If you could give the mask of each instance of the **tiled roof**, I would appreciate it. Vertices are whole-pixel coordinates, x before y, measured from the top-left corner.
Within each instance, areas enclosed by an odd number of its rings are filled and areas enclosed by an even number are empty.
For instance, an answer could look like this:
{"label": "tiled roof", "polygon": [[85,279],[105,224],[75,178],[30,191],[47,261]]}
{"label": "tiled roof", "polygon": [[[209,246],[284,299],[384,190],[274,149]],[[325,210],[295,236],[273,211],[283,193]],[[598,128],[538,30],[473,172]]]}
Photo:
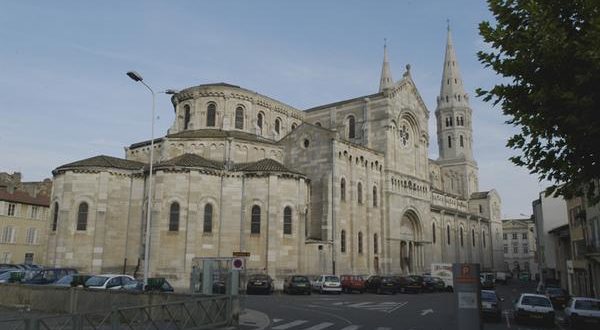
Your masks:
{"label": "tiled roof", "polygon": [[93,167],[112,168],[131,170],[137,170],[141,169],[144,165],[144,163],[109,156],[101,155],[74,162],[59,166],[56,170],[71,168]]}
{"label": "tiled roof", "polygon": [[194,154],[187,153],[182,155],[163,162],[158,163],[154,168],[169,167],[175,166],[178,167],[199,167],[215,169],[219,170],[224,168],[221,163],[211,160],[206,159],[198,155]]}
{"label": "tiled roof", "polygon": [[306,112],[310,112],[332,107],[354,102],[362,100],[366,98],[372,98],[374,97],[384,95],[382,94],[384,93],[380,92],[379,93],[369,94],[371,95],[366,95],[350,99],[339,101],[336,102],[323,105],[314,107],[304,110]]}
{"label": "tiled roof", "polygon": [[0,200],[11,202],[21,203],[26,204],[43,206],[47,207],[51,204],[48,196],[42,195],[34,197],[29,195],[25,192],[19,191],[15,191],[14,193],[10,193],[5,191],[0,191]]}
{"label": "tiled roof", "polygon": [[223,138],[232,137],[238,139],[248,140],[274,144],[275,142],[271,140],[249,133],[235,130],[229,131],[222,130],[218,129],[200,129],[196,130],[187,130],[166,136],[169,138]]}
{"label": "tiled roof", "polygon": [[484,191],[486,192],[476,192],[472,193],[470,198],[473,199],[483,199],[488,197],[489,191]]}
{"label": "tiled roof", "polygon": [[235,166],[235,170],[247,172],[285,172],[297,174],[303,174],[298,172],[291,170],[287,168],[282,164],[272,159],[263,159],[256,162],[246,163],[240,163]]}

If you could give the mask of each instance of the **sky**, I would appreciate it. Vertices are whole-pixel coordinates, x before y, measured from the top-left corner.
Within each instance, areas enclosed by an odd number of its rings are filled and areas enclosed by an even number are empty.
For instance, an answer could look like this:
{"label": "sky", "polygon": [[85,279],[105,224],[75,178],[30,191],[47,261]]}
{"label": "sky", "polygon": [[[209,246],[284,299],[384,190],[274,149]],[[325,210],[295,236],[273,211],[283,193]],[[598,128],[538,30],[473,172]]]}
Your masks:
{"label": "sky", "polygon": [[[400,79],[408,63],[417,87],[429,110],[430,158],[438,158],[435,116],[435,101],[440,89],[447,24],[449,19],[462,77],[473,108],[474,152],[480,175],[480,190],[497,189],[502,199],[502,213],[505,218],[529,216],[532,202],[547,184],[541,183],[525,169],[513,166],[507,158],[517,153],[504,146],[516,129],[504,123],[507,119],[500,110],[474,96],[476,87],[489,88],[502,80],[478,62],[475,52],[489,48],[478,34],[478,23],[493,19],[484,0],[359,1],[347,0],[259,1],[32,1],[2,1],[0,8],[0,172],[21,171],[24,181],[35,181],[52,176],[51,171],[60,165],[101,154],[124,158],[124,146],[151,138],[151,96],[147,90],[124,74],[131,69],[139,72],[154,90],[181,89],[205,83],[225,82],[241,86],[286,103],[299,110],[377,92],[383,54],[383,39],[387,39],[389,58],[394,79]],[[156,136],[164,135],[175,117],[168,95],[157,94]]]}

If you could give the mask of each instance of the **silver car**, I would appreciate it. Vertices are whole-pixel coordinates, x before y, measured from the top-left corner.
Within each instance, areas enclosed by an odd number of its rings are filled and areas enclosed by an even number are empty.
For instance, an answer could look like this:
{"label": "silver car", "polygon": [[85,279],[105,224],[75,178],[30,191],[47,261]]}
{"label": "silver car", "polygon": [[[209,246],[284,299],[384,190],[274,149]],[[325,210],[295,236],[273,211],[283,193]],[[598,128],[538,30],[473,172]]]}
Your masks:
{"label": "silver car", "polygon": [[321,275],[315,279],[312,283],[312,287],[313,291],[317,291],[322,294],[329,292],[334,292],[341,295],[342,289],[340,278],[336,275]]}
{"label": "silver car", "polygon": [[578,329],[586,327],[597,329],[600,325],[600,299],[581,297],[572,297],[567,303],[565,310],[565,321],[569,324],[572,329]]}

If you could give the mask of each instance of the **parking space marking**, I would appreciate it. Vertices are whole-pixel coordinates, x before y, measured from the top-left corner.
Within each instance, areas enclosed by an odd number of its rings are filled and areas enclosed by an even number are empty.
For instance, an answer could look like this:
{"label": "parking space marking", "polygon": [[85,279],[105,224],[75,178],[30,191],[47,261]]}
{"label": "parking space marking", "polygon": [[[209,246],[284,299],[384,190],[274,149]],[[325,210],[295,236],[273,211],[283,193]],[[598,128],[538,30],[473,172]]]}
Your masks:
{"label": "parking space marking", "polygon": [[360,325],[351,325],[346,327],[345,327],[339,330],[355,330],[360,328]]}
{"label": "parking space marking", "polygon": [[324,322],[319,324],[318,324],[309,328],[303,329],[306,330],[321,330],[332,326],[335,324],[328,322]]}
{"label": "parking space marking", "polygon": [[284,324],[271,328],[274,330],[283,330],[291,328],[308,322],[309,321],[303,320],[297,320],[289,323]]}

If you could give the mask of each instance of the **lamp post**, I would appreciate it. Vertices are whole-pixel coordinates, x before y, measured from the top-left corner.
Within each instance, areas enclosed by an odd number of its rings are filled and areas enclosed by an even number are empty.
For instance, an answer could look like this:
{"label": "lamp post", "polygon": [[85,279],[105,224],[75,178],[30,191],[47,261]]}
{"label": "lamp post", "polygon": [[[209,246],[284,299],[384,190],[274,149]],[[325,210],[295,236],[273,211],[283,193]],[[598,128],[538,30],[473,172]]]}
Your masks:
{"label": "lamp post", "polygon": [[[152,96],[152,110],[151,133],[150,153],[149,168],[148,191],[148,198],[146,220],[145,244],[144,251],[144,287],[148,286],[149,262],[150,226],[151,220],[152,194],[153,163],[154,143],[155,110],[155,93],[151,87],[144,82],[142,76],[135,71],[130,71],[126,73],[131,79],[144,85],[150,92]],[[169,89],[162,92],[166,94],[175,94],[177,91]]]}

